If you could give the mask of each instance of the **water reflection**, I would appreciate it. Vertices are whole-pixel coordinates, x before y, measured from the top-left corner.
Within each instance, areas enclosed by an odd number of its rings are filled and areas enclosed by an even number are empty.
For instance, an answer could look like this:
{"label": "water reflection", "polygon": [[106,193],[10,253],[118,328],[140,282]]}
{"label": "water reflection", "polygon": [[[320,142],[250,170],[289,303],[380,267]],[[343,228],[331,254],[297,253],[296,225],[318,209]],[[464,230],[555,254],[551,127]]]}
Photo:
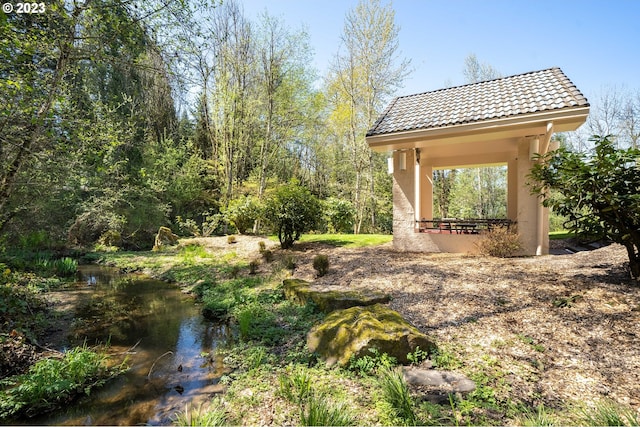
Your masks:
{"label": "water reflection", "polygon": [[220,360],[212,360],[208,354],[231,336],[226,325],[212,324],[204,319],[191,299],[181,293],[179,289],[169,284],[139,276],[121,275],[112,270],[98,267],[81,267],[78,288],[67,292],[80,292],[82,296],[77,304],[74,330],[70,331],[71,344],[80,345],[85,341],[89,344],[111,342],[110,352],[120,358],[127,357],[131,369],[73,407],[41,418],[28,420],[32,424],[67,425],[126,425],[147,424],[154,425],[169,424],[172,416],[190,403],[198,404],[209,400],[220,388],[218,381],[224,370]]}

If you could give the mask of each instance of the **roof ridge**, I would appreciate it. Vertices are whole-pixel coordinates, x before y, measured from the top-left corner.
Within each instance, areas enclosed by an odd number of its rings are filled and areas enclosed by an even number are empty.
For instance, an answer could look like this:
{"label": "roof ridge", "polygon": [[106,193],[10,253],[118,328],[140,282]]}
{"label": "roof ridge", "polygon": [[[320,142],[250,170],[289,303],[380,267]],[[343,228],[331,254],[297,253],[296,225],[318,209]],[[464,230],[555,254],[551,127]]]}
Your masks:
{"label": "roof ridge", "polygon": [[431,93],[435,93],[445,91],[477,85],[484,84],[501,80],[511,79],[522,76],[532,74],[550,71],[558,70],[564,76],[564,72],[557,66],[548,68],[521,73],[513,75],[504,76],[486,80],[459,85],[442,88],[434,90],[411,94],[403,95],[399,96],[394,99],[394,103],[398,98],[407,98]]}

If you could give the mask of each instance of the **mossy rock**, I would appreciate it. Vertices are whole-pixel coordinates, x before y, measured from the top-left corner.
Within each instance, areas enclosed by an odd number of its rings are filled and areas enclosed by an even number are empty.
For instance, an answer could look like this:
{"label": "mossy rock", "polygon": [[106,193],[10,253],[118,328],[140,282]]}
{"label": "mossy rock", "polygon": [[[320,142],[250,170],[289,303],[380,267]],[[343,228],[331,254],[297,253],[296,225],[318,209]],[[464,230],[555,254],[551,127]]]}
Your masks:
{"label": "mossy rock", "polygon": [[337,310],[329,314],[322,323],[314,326],[307,336],[307,345],[309,349],[322,357],[330,367],[337,363],[342,366],[346,366],[352,357],[357,358],[371,354],[370,350],[374,348],[380,353],[385,353],[397,359],[399,363],[404,364],[408,363],[407,354],[414,352],[417,347],[432,354],[436,349],[436,345],[431,339],[405,320],[399,313],[381,304],[376,304],[371,306],[361,307],[354,307],[342,310]]}
{"label": "mossy rock", "polygon": [[285,297],[289,300],[302,305],[312,302],[323,312],[328,313],[335,310],[344,309],[356,306],[367,306],[382,303],[386,303],[390,301],[390,296],[381,292],[360,290],[356,291],[318,289],[311,286],[311,283],[300,279],[287,279],[283,281]]}

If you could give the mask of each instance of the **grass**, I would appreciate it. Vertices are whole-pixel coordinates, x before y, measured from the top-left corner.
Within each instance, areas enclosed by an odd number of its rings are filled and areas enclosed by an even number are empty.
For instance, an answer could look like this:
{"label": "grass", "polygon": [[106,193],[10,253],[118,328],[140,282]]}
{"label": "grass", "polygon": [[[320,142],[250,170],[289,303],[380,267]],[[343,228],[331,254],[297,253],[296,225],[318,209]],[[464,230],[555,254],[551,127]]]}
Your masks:
{"label": "grass", "polygon": [[108,368],[106,364],[106,357],[104,353],[92,351],[85,347],[77,347],[63,354],[61,358],[49,358],[41,360],[31,367],[27,373],[2,380],[3,389],[0,393],[0,419],[22,415],[30,416],[49,411],[67,403],[82,394],[88,395],[93,388],[101,386],[105,382],[123,370],[123,365],[115,368]]}
{"label": "grass", "polygon": [[309,243],[314,242],[319,243],[323,243],[338,247],[355,248],[378,245],[391,242],[393,237],[392,235],[370,234],[306,234],[301,236],[299,243]]}
{"label": "grass", "polygon": [[[291,262],[254,263],[253,270],[249,264],[251,259],[203,252],[198,247],[159,254],[104,254],[108,261],[135,270],[146,269],[158,277],[191,285],[203,306],[230,320],[234,333],[234,341],[216,349],[215,358],[224,359],[225,366],[233,370],[220,379],[228,388],[213,408],[188,408],[174,419],[177,424],[216,425],[217,411],[224,407],[224,423],[230,425],[313,425],[456,424],[479,425],[578,423],[584,424],[617,422],[615,416],[606,415],[607,411],[589,412],[592,421],[588,421],[567,403],[565,408],[545,409],[536,396],[529,402],[514,401],[508,379],[511,369],[520,369],[518,364],[507,365],[491,354],[479,361],[470,360],[463,346],[445,342],[439,344],[439,351],[431,357],[436,369],[451,370],[465,374],[476,382],[478,389],[466,395],[452,396],[449,402],[438,404],[420,400],[411,390],[393,367],[393,362],[375,353],[352,363],[350,369],[327,367],[305,347],[307,331],[324,316],[310,307],[297,306],[284,299],[282,293],[282,279],[290,276]],[[304,235],[300,242],[318,242],[340,247],[356,248],[389,242],[392,236],[335,234],[331,235]],[[523,344],[537,357],[545,352],[545,348],[524,333],[495,341],[495,348]],[[636,422],[618,409],[619,420],[628,425]],[[425,356],[417,352],[413,356],[416,363]],[[266,245],[256,245],[256,251],[266,252]],[[535,377],[535,371],[525,364],[526,372]]]}

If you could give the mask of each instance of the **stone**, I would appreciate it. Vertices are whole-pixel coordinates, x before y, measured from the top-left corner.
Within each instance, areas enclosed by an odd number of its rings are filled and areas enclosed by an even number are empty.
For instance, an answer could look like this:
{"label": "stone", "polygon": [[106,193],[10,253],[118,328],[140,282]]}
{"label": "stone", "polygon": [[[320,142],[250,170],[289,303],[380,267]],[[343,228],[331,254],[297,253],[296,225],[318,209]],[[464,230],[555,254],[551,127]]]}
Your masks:
{"label": "stone", "polygon": [[176,234],[172,233],[171,229],[167,227],[161,226],[159,229],[157,234],[155,238],[155,243],[152,250],[157,251],[162,250],[163,246],[174,245],[177,243],[179,238]]}
{"label": "stone", "polygon": [[331,312],[323,322],[313,327],[307,336],[307,345],[310,350],[318,354],[330,366],[337,364],[345,367],[352,357],[359,358],[371,354],[370,350],[375,348],[380,354],[385,353],[397,359],[399,363],[404,364],[408,363],[407,354],[414,352],[417,347],[432,354],[437,347],[431,339],[405,320],[399,313],[381,304],[376,304],[369,306],[358,306]]}
{"label": "stone", "polygon": [[403,375],[407,383],[411,385],[422,386],[426,386],[439,388],[449,393],[467,393],[475,390],[476,386],[474,382],[462,374],[448,371],[441,371],[430,369],[424,369],[410,366],[408,367],[403,367]]}
{"label": "stone", "polygon": [[381,292],[368,290],[349,290],[318,288],[312,286],[312,283],[299,279],[287,279],[283,281],[285,297],[289,300],[302,305],[312,302],[322,311],[326,313],[341,309],[345,309],[356,306],[367,306],[382,303],[386,303],[392,300],[390,296]]}

